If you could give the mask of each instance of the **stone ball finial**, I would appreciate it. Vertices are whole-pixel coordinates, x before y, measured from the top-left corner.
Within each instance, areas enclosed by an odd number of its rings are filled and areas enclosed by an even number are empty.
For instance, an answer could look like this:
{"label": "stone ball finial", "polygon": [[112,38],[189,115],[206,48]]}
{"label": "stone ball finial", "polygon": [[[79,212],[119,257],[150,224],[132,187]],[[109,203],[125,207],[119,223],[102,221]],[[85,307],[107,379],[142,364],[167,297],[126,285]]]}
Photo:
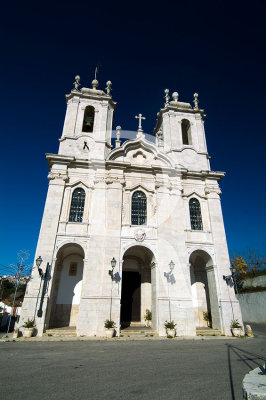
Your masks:
{"label": "stone ball finial", "polygon": [[174,102],[178,102],[178,96],[179,96],[178,92],[174,92],[172,95],[173,100]]}
{"label": "stone ball finial", "polygon": [[95,79],[92,81],[92,85],[93,89],[95,89],[96,90],[99,85],[99,83],[97,79]]}

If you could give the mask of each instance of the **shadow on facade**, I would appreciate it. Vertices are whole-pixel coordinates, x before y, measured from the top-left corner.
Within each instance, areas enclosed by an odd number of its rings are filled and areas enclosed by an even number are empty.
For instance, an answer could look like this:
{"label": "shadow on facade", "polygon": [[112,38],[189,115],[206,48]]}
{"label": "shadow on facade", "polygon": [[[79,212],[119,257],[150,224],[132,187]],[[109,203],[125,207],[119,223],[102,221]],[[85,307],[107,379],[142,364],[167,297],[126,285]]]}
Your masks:
{"label": "shadow on facade", "polygon": [[51,292],[51,300],[47,318],[49,328],[58,328],[62,327],[75,326],[77,325],[81,292],[83,273],[83,267],[84,251],[78,244],[68,244],[59,249],[55,266]]}

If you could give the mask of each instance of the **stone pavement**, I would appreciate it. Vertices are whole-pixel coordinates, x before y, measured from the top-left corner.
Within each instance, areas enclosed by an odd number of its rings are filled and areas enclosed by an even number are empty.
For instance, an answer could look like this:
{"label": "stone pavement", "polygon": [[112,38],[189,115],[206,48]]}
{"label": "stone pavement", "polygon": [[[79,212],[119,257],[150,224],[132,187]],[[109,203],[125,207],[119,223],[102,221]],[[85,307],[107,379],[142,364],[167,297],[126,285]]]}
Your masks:
{"label": "stone pavement", "polygon": [[[261,361],[259,357],[265,355],[266,341],[264,337],[250,339],[205,339],[200,338],[195,340],[167,339],[122,340],[118,339],[106,340],[79,340],[49,341],[20,340],[0,343],[1,374],[0,376],[5,400],[34,400],[38,398],[44,400],[106,400],[136,400],[207,400],[242,400],[242,382],[245,374],[256,367]],[[11,381],[15,384],[6,384]]]}
{"label": "stone pavement", "polygon": [[256,338],[199,337],[170,339],[157,337],[147,337],[135,338],[127,337],[110,339],[91,337],[37,337],[28,339],[20,338],[13,340],[13,334],[6,335],[2,332],[0,342],[0,355],[2,370],[0,381],[9,382],[11,376],[15,376],[16,385],[5,385],[5,400],[26,400],[35,400],[37,396],[43,400],[57,400],[118,399],[129,400],[133,399],[174,400],[243,400],[242,381],[247,373],[264,364],[266,360],[266,324],[251,324]]}

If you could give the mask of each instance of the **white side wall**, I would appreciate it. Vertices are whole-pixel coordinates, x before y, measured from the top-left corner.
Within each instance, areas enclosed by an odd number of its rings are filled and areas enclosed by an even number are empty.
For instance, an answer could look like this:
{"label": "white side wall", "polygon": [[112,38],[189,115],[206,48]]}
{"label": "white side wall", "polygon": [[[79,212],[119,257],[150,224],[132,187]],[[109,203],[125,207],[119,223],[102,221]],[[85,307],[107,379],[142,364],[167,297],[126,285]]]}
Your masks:
{"label": "white side wall", "polygon": [[266,323],[266,291],[261,292],[244,293],[237,295],[239,301],[242,314],[243,320],[249,322]]}

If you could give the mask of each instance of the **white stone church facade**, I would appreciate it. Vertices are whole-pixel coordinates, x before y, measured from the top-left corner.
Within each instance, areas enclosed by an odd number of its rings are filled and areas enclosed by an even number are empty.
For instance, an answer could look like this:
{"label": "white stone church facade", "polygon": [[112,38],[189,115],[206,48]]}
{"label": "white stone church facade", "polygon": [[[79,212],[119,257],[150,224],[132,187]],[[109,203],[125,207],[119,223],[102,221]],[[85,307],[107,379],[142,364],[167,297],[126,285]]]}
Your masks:
{"label": "white stone church facade", "polygon": [[[78,336],[104,336],[104,320],[109,319],[115,320],[117,336],[122,325],[144,324],[144,316],[147,309],[152,312],[152,328],[161,336],[166,335],[164,323],[171,319],[176,323],[176,336],[195,336],[197,327],[206,326],[203,312],[212,312],[212,328],[219,329],[224,335],[231,335],[230,326],[232,318],[242,323],[240,308],[232,287],[228,286],[222,276],[230,274],[230,264],[221,207],[219,181],[225,173],[211,171],[204,132],[204,112],[198,107],[198,95],[194,94],[194,106],[179,101],[177,92],[173,93],[171,101],[167,89],[164,106],[159,112],[154,131],[155,141],[147,140],[141,126],[142,120],[139,116],[139,128],[132,139],[121,141],[124,132],[117,126],[115,145],[111,143],[113,116],[116,105],[111,96],[111,82],[107,82],[106,91],[98,90],[98,80],[92,81],[92,88],[79,88],[79,77],[76,77],[75,87],[67,97],[67,109],[58,154],[46,154],[50,169],[48,191],[36,253],[36,257],[41,256],[43,260],[42,269],[47,271],[46,277],[41,279],[36,265],[24,299],[20,324],[29,318],[35,318],[38,335],[42,335],[48,328],[74,326]],[[112,258],[116,260],[112,278],[110,274]]]}

